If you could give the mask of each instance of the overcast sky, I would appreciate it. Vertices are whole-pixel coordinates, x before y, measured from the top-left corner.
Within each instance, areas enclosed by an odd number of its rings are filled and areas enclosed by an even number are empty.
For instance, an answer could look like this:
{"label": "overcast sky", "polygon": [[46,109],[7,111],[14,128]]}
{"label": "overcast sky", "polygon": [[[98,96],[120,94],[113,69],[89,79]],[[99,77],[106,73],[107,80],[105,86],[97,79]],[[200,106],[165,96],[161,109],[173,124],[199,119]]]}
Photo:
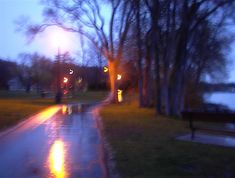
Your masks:
{"label": "overcast sky", "polygon": [[[63,41],[64,45],[60,45],[62,50],[69,51],[72,56],[76,56],[79,52],[79,39],[77,34],[68,33],[61,35],[61,31],[57,28],[51,28],[47,30],[43,33],[36,37],[32,43],[28,44],[27,39],[23,33],[16,31],[17,27],[15,22],[22,16],[26,16],[30,17],[30,20],[34,22],[38,22],[42,21],[42,13],[43,7],[39,4],[39,0],[0,0],[0,58],[8,59],[13,60],[17,60],[18,54],[26,52],[29,53],[37,52],[47,56],[53,58],[57,52],[58,49],[56,37],[61,36],[61,41]],[[229,78],[227,81],[235,82],[235,62],[228,67],[229,73]],[[235,48],[234,46],[229,56],[232,61],[235,61]]]}
{"label": "overcast sky", "polygon": [[[16,21],[19,21],[20,18],[28,16],[32,22],[41,22],[43,18],[42,13],[43,8],[38,0],[0,0],[0,22],[1,26],[0,31],[0,57],[5,58],[9,58],[7,59],[13,60],[17,59],[18,54],[21,53],[26,52],[30,53],[37,52],[52,58],[54,57],[58,50],[58,45],[63,50],[70,51],[71,55],[75,56],[79,50],[79,41],[78,34],[70,33],[65,32],[61,33],[61,29],[55,27],[47,29],[46,31],[39,35],[30,43],[27,42],[29,41],[27,38],[22,32],[17,31]],[[63,41],[63,45],[61,44],[56,44],[59,40]]]}

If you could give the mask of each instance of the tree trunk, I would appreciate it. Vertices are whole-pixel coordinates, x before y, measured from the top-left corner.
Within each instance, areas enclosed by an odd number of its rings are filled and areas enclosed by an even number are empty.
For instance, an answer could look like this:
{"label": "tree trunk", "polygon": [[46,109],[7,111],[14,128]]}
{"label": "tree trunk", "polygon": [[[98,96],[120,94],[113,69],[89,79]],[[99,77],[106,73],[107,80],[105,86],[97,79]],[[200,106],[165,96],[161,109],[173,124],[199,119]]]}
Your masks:
{"label": "tree trunk", "polygon": [[27,82],[26,87],[25,91],[26,89],[26,93],[30,93],[31,89],[31,81],[30,81],[28,82]]}
{"label": "tree trunk", "polygon": [[[162,100],[164,107],[164,114],[168,116],[170,115],[170,103],[169,98],[170,100],[169,91],[170,93],[169,84],[169,73],[170,69],[169,65],[172,58],[173,55],[174,57],[174,46],[175,28],[175,24],[174,20],[175,16],[175,9],[176,1],[173,2],[173,11],[171,15],[171,3],[168,1],[167,11],[167,15],[166,24],[167,25],[165,46],[163,48],[164,53],[163,58],[163,83],[162,81],[163,86],[162,90],[163,98],[163,102]],[[173,20],[171,17],[172,14],[173,16]]]}
{"label": "tree trunk", "polygon": [[188,41],[189,24],[188,9],[188,1],[186,0],[184,2],[182,22],[179,32],[179,38],[177,42],[176,49],[175,62],[174,69],[171,76],[171,81],[173,85],[172,89],[172,110],[171,108],[172,113],[170,114],[179,116],[180,115],[181,105],[181,101],[185,99],[180,98],[185,96],[183,95],[184,81],[184,77],[186,62],[187,47]]}
{"label": "tree trunk", "polygon": [[153,0],[153,8],[151,13],[151,17],[152,25],[151,23],[152,29],[152,34],[153,44],[152,42],[153,48],[151,49],[155,50],[153,52],[154,56],[155,68],[155,73],[156,97],[156,103],[155,101],[156,107],[156,114],[161,114],[161,105],[162,107],[161,98],[161,88],[160,83],[161,85],[160,78],[160,61],[159,54],[160,56],[158,45],[159,40],[158,36],[159,32],[158,29],[159,11],[159,1],[155,0],[154,2]]}
{"label": "tree trunk", "polygon": [[155,54],[155,72],[156,76],[155,80],[156,88],[156,113],[158,114],[162,114],[161,107],[162,107],[161,92],[161,86],[160,69],[159,58],[158,54]]}
{"label": "tree trunk", "polygon": [[169,103],[169,92],[168,88],[169,84],[168,79],[168,69],[165,65],[164,67],[163,82],[163,96],[164,110],[164,114],[168,116],[170,114]]}
{"label": "tree trunk", "polygon": [[152,80],[151,79],[151,75],[150,64],[151,66],[150,61],[151,63],[150,58],[150,51],[147,45],[146,53],[145,62],[145,64],[143,82],[143,89],[144,105],[146,107],[150,107],[151,103],[150,105],[150,97],[152,96],[151,87]]}
{"label": "tree trunk", "polygon": [[181,100],[181,96],[185,96],[181,93],[183,92],[184,84],[184,73],[186,64],[187,42],[188,35],[187,37],[188,28],[186,27],[184,27],[181,32],[179,42],[177,47],[175,60],[176,62],[175,68],[175,72],[171,74],[175,75],[172,77],[173,89],[174,94],[172,93],[173,98],[172,114],[175,115],[179,115],[180,113],[180,108],[181,104],[180,103],[182,99]]}
{"label": "tree trunk", "polygon": [[137,39],[138,55],[138,83],[139,99],[139,107],[143,107],[144,106],[144,102],[143,85],[143,75],[142,58],[142,46],[141,33],[140,16],[140,6],[139,1],[136,1],[136,13],[137,25],[136,23],[137,33],[136,35]]}
{"label": "tree trunk", "polygon": [[118,102],[117,91],[118,88],[116,78],[117,80],[117,65],[118,67],[117,62],[118,64],[117,60],[110,60],[109,58],[108,63],[109,71],[110,87],[111,92],[112,100],[113,103],[117,103]]}
{"label": "tree trunk", "polygon": [[182,85],[182,74],[181,72],[183,71],[178,71],[180,72],[176,74],[176,77],[174,87],[174,92],[173,90],[174,94],[173,103],[172,102],[173,106],[172,110],[174,112],[171,114],[176,115],[178,116],[180,113],[180,105],[182,93],[183,86]]}

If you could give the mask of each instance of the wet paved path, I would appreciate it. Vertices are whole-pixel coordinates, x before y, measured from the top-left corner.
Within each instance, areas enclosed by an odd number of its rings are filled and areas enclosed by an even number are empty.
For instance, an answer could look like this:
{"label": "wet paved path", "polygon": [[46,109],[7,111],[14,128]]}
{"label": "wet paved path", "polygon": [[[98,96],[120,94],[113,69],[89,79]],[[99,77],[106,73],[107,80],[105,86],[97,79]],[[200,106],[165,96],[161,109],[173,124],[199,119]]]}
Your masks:
{"label": "wet paved path", "polygon": [[0,178],[42,178],[46,177],[51,178],[55,177],[60,178],[72,177],[77,178],[103,178],[107,177],[107,173],[103,158],[103,154],[102,143],[96,119],[92,112],[76,113],[64,106],[62,107],[56,106],[45,110],[45,111],[34,116],[19,126],[8,131],[0,134]]}

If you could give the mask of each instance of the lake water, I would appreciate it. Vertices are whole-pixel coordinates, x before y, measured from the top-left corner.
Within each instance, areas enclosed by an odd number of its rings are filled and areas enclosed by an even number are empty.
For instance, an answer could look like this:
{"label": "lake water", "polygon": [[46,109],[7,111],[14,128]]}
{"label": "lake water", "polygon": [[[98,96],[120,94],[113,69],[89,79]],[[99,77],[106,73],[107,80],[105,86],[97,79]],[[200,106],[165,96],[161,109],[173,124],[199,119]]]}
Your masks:
{"label": "lake water", "polygon": [[205,100],[208,102],[217,104],[221,104],[229,107],[230,109],[235,110],[235,93],[229,92],[213,92],[215,93],[211,93],[205,94]]}

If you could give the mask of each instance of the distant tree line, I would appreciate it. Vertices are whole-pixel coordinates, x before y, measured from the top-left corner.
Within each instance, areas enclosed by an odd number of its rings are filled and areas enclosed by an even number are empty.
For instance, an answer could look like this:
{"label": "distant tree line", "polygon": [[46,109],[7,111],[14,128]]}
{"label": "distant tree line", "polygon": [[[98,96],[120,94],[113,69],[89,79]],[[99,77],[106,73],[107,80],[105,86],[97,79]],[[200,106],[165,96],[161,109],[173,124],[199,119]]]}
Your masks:
{"label": "distant tree line", "polygon": [[[139,104],[140,107],[148,107],[155,106],[156,113],[168,115],[179,115],[181,110],[196,98],[201,97],[198,93],[200,89],[200,82],[207,77],[216,79],[222,76],[226,76],[226,67],[227,61],[225,56],[233,37],[229,27],[234,22],[235,8],[235,0],[123,0],[94,0],[82,1],[84,0],[70,1],[44,0],[45,5],[44,14],[46,17],[44,22],[34,25],[30,24],[27,28],[27,35],[34,35],[46,29],[47,27],[56,25],[68,31],[77,33],[82,35],[92,43],[96,49],[107,61],[109,68],[109,73],[111,92],[115,103],[117,100],[117,90],[118,84],[116,78],[118,72],[122,67],[131,69],[135,74],[138,82]],[[109,18],[101,9],[108,8]]]}
{"label": "distant tree line", "polygon": [[[49,91],[53,92],[56,87],[56,75],[58,68],[55,59],[54,61],[44,56],[37,53],[31,54],[25,53],[19,55],[18,62],[13,62],[1,59],[0,62],[0,69],[1,73],[0,78],[0,90],[10,90],[11,80],[21,85],[17,88],[20,90],[24,89],[27,93],[33,90],[40,94],[43,91]],[[102,68],[97,66],[84,66],[76,64],[70,56],[67,54],[60,60],[61,80],[60,78],[61,87],[63,87],[63,77],[68,77],[68,89],[72,91],[76,89],[81,91],[83,87],[93,90],[103,90],[107,89],[107,85],[106,80],[107,76],[103,73]],[[69,74],[72,69],[73,74]]]}
{"label": "distant tree line", "polygon": [[17,75],[16,73],[17,71],[17,64],[14,62],[8,61],[1,59],[0,60],[0,69],[1,73],[0,78],[0,88],[3,89],[7,89],[9,88],[8,83],[8,81]]}

